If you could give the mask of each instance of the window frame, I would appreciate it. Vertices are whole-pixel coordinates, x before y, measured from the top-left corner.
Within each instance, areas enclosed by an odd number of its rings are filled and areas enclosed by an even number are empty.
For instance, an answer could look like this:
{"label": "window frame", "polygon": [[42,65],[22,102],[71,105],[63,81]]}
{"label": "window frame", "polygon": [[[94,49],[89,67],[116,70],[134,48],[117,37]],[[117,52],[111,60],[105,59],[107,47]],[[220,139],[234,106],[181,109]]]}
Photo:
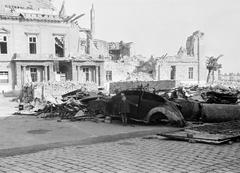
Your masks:
{"label": "window frame", "polygon": [[[60,57],[61,58],[65,57],[66,52],[65,48],[66,50],[66,38],[65,34],[53,34],[54,42],[54,54],[56,57]],[[62,54],[59,54],[58,50],[57,52],[57,46],[56,48],[57,43],[56,39],[60,40],[60,42],[62,38],[63,49],[62,47]]]}
{"label": "window frame", "polygon": [[193,76],[194,72],[194,68],[193,67],[189,67],[188,70],[188,79],[193,79],[194,75]]}
{"label": "window frame", "polygon": [[[1,36],[2,40],[0,40],[0,53],[1,55],[5,55],[8,54],[8,38],[7,34],[0,33],[0,38]],[[2,44],[5,44],[6,48],[6,52],[2,52],[2,47],[1,49]]]}
{"label": "window frame", "polygon": [[7,71],[0,71],[0,76],[8,76],[7,77],[7,79],[1,79],[1,77],[0,78],[0,84],[8,84],[9,82],[9,72]]}
{"label": "window frame", "polygon": [[[28,35],[28,42],[29,54],[30,54],[32,55],[37,54],[37,41],[38,43],[37,39],[37,35]],[[31,50],[31,45],[34,45],[33,49],[34,47],[35,49],[34,48],[32,52]],[[35,42],[34,40],[35,38]]]}
{"label": "window frame", "polygon": [[176,65],[173,65],[169,68],[171,68],[170,73],[170,80],[176,80]]}

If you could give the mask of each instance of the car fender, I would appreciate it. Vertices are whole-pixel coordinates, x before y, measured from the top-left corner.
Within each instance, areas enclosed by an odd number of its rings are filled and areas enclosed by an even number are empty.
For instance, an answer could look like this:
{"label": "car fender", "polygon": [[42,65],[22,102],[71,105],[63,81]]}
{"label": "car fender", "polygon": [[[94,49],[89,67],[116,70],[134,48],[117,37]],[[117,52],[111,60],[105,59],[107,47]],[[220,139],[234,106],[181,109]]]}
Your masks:
{"label": "car fender", "polygon": [[184,119],[181,113],[177,111],[171,110],[170,109],[170,108],[164,106],[160,106],[158,107],[152,108],[148,113],[145,119],[145,122],[149,123],[152,115],[156,114],[157,113],[161,113],[165,115],[171,123],[172,122],[178,124],[180,126],[184,126],[185,124]]}

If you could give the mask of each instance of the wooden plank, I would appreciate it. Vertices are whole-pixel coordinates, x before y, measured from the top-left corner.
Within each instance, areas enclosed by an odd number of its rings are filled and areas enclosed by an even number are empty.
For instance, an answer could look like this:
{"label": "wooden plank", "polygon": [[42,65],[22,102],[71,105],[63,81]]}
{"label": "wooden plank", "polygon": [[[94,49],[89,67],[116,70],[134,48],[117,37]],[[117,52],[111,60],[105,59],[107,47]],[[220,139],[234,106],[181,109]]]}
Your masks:
{"label": "wooden plank", "polygon": [[[198,132],[194,134],[184,130],[180,130],[180,131],[169,132],[165,133],[158,134],[158,135],[166,137],[170,139],[182,140],[186,141],[190,141],[201,142],[206,143],[219,144],[227,142],[231,140],[231,137],[225,135],[215,134],[202,133]],[[189,137],[190,136],[192,137]]]}

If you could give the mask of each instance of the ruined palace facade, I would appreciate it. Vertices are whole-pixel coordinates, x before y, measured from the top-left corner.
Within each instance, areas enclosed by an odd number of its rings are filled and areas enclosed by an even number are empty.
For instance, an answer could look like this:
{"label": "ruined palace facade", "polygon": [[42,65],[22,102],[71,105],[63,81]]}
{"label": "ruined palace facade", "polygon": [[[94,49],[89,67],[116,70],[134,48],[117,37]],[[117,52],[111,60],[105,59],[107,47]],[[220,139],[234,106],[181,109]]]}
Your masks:
{"label": "ruined palace facade", "polygon": [[[99,56],[94,57],[90,55],[90,50],[91,44],[89,40],[82,44],[81,34],[83,33],[87,35],[91,34],[91,30],[81,28],[76,21],[82,15],[76,16],[77,15],[67,16],[64,13],[64,5],[60,11],[55,10],[55,9],[49,0],[38,1],[34,0],[27,2],[27,0],[23,0],[19,1],[15,0],[11,0],[7,1],[1,1],[0,16],[0,87],[2,91],[21,88],[26,82],[37,82],[63,80],[70,80],[82,82],[92,82],[98,85],[103,85],[105,77],[104,72],[104,60]],[[94,8],[90,11],[94,14]]]}

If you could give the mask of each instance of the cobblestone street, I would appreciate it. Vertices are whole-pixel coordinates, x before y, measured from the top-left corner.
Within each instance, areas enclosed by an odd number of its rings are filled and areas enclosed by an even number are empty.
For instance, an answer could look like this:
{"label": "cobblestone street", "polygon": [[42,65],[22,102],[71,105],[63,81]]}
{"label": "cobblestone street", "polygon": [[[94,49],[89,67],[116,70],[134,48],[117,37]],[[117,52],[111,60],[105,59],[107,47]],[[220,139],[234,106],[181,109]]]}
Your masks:
{"label": "cobblestone street", "polygon": [[240,143],[235,143],[231,145],[213,145],[175,141],[171,141],[162,139],[153,139],[135,138],[133,139],[123,140],[115,142],[101,143],[92,145],[68,147],[44,151],[36,153],[0,158],[0,172],[20,172],[24,173],[33,172],[52,172],[56,173],[65,172],[108,173],[108,172],[119,173],[134,173],[146,172],[152,173],[157,172],[161,173],[168,172],[192,172],[196,173],[201,172],[207,172],[212,173],[216,172],[231,173],[240,172]]}

